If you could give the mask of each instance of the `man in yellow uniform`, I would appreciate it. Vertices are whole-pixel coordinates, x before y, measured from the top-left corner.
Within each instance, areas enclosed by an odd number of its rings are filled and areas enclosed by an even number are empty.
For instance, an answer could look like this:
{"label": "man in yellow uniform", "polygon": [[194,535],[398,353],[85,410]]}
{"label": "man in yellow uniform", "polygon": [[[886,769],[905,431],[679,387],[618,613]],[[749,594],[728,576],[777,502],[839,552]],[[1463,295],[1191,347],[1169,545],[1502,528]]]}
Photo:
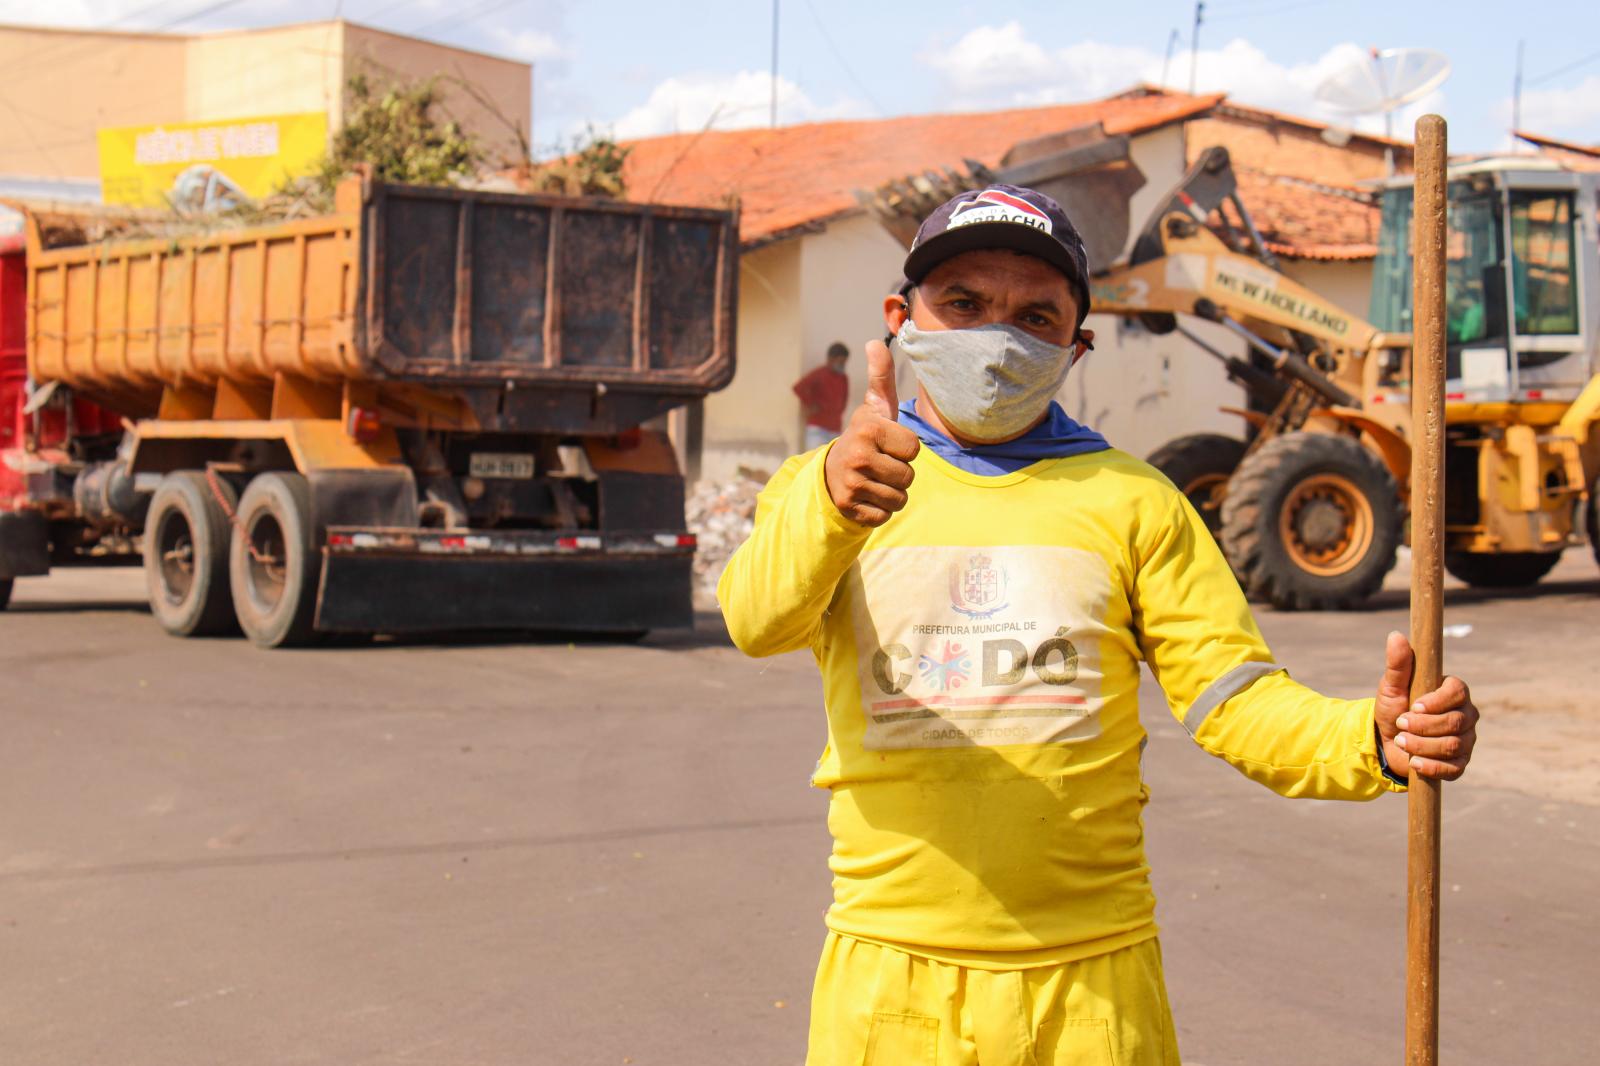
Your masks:
{"label": "man in yellow uniform", "polygon": [[[1457,678],[1408,707],[1412,652],[1403,635],[1391,634],[1376,699],[1332,700],[1292,681],[1273,659],[1219,550],[1187,500],[1160,474],[1069,419],[1051,397],[1090,344],[1088,270],[1081,239],[1057,203],[1034,190],[999,185],[956,197],[925,220],[906,262],[907,288],[884,302],[892,346],[869,344],[869,393],[838,440],[788,461],[761,493],[754,532],[723,573],[718,594],[734,643],[757,657],[810,647],[823,674],[829,739],[812,780],[830,791],[834,899],[812,1001],[809,1065],[1175,1066],[1179,1056],[1164,989],[1151,886],[1143,849],[1139,663],[1149,664],[1175,716],[1200,746],[1283,796],[1356,800],[1403,789],[1406,771],[1454,779],[1470,757],[1478,714]],[[893,355],[909,360],[920,383],[916,400],[896,405]]]}

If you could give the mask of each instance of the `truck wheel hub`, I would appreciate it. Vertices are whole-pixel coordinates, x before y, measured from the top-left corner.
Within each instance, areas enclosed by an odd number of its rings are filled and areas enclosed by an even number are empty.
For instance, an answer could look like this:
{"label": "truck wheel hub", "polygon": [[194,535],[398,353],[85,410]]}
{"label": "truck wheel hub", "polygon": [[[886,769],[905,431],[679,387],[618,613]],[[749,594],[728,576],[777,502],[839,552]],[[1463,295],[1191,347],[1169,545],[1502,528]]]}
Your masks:
{"label": "truck wheel hub", "polygon": [[193,542],[189,525],[182,514],[174,511],[167,514],[153,535],[157,538],[160,566],[161,590],[170,603],[182,604],[192,588],[195,574]]}
{"label": "truck wheel hub", "polygon": [[273,516],[263,513],[251,524],[247,532],[250,544],[248,549],[249,561],[247,571],[250,582],[252,597],[263,610],[269,611],[276,607],[283,595],[287,576],[286,544],[282,528]]}

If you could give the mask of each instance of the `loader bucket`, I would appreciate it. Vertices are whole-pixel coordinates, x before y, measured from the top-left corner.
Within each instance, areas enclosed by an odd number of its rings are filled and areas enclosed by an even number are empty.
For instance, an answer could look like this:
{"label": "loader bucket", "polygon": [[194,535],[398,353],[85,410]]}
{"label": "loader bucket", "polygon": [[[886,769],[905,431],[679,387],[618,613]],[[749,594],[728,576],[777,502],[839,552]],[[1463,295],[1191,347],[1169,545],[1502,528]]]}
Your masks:
{"label": "loader bucket", "polygon": [[994,168],[973,160],[963,160],[961,169],[946,168],[892,180],[872,190],[857,190],[856,197],[908,249],[922,219],[950,197],[998,182],[1032,188],[1053,197],[1074,221],[1083,237],[1092,272],[1103,270],[1122,256],[1130,234],[1130,202],[1147,180],[1131,159],[1127,135],[1107,136],[1099,122],[1016,143]]}

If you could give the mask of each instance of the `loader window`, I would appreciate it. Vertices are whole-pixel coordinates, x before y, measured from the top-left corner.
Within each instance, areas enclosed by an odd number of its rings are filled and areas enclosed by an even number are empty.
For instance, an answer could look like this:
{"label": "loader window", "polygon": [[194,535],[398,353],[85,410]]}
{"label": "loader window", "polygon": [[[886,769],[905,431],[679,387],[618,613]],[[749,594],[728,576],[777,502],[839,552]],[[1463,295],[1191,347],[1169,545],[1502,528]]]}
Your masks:
{"label": "loader window", "polygon": [[1378,329],[1389,332],[1406,332],[1412,329],[1412,291],[1410,245],[1412,225],[1412,193],[1410,189],[1388,189],[1382,196],[1378,255],[1374,264],[1373,287],[1368,318]]}
{"label": "loader window", "polygon": [[[1500,267],[1500,235],[1494,199],[1463,184],[1453,184],[1449,190],[1449,232],[1447,246],[1447,275],[1448,343],[1455,345],[1505,336],[1504,285]],[[1383,195],[1378,257],[1375,264],[1370,319],[1381,330],[1405,333],[1413,329],[1411,241],[1414,227],[1411,189],[1390,189]]]}
{"label": "loader window", "polygon": [[1446,255],[1447,343],[1452,345],[1477,342],[1505,335],[1503,284],[1499,263],[1500,242],[1493,199],[1480,195],[1451,197]]}
{"label": "loader window", "polygon": [[1576,334],[1579,330],[1577,300],[1572,194],[1540,191],[1513,191],[1510,196],[1513,286],[1517,333],[1524,335]]}

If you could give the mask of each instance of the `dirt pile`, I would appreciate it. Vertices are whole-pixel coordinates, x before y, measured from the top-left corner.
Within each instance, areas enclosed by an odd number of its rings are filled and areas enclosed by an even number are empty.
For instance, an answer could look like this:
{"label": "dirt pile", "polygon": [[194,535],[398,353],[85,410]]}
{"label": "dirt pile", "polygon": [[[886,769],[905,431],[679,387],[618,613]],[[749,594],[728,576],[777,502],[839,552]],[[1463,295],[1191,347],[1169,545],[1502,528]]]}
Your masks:
{"label": "dirt pile", "polygon": [[748,538],[752,530],[757,496],[767,478],[755,472],[741,469],[737,477],[724,481],[700,481],[690,491],[686,503],[687,527],[699,540],[694,565],[696,591],[698,595],[713,596],[716,583],[733,552]]}

